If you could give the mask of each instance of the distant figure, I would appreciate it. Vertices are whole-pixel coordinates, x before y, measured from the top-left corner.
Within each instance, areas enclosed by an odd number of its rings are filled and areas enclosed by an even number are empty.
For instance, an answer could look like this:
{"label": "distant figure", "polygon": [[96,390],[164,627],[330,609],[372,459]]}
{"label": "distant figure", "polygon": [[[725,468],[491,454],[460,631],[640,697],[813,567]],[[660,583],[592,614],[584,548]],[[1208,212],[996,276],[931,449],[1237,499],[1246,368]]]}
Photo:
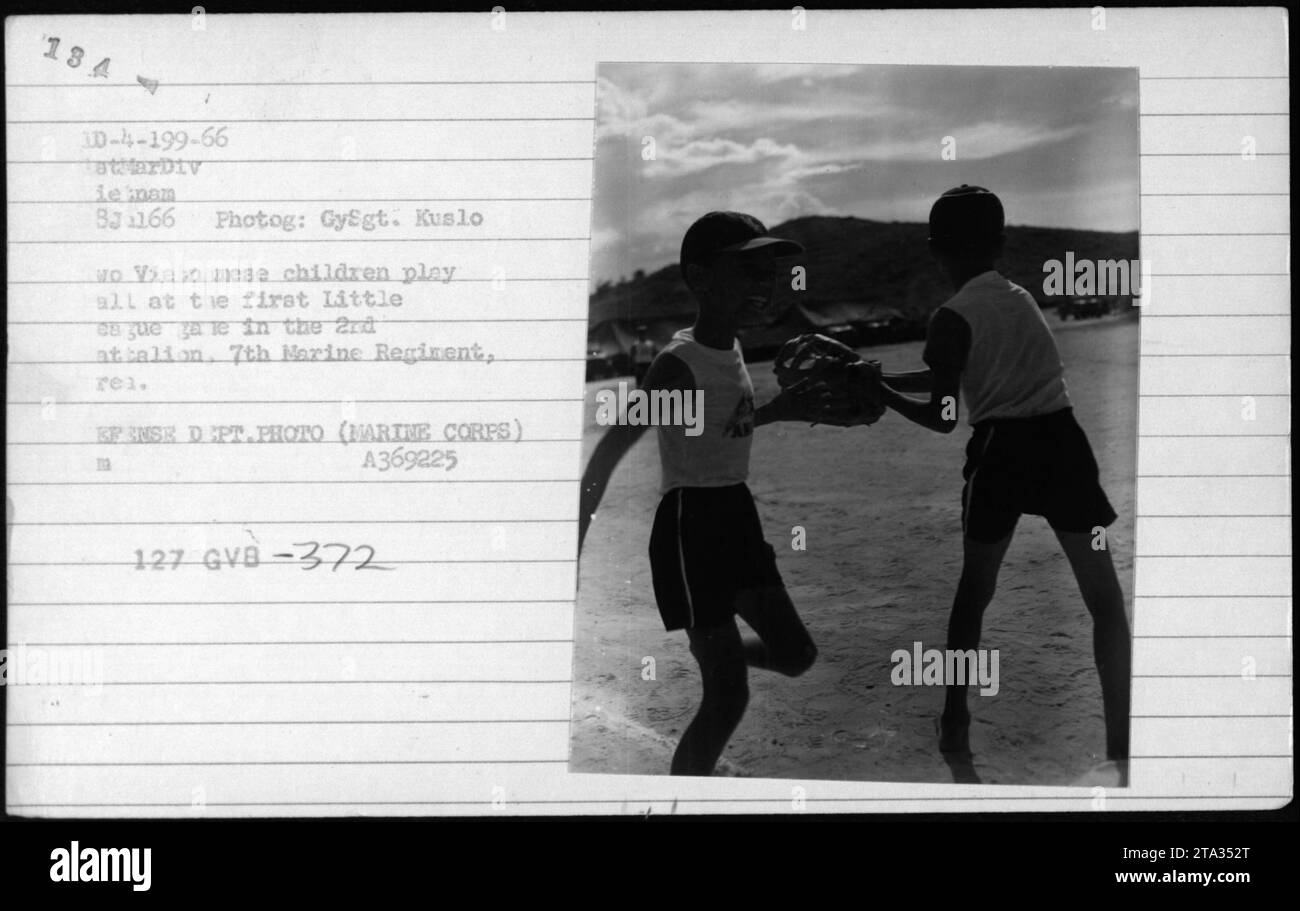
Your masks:
{"label": "distant figure", "polygon": [[646,338],[643,330],[631,347],[631,355],[633,363],[635,380],[638,388],[642,387],[646,375],[658,352],[657,346],[651,341]]}

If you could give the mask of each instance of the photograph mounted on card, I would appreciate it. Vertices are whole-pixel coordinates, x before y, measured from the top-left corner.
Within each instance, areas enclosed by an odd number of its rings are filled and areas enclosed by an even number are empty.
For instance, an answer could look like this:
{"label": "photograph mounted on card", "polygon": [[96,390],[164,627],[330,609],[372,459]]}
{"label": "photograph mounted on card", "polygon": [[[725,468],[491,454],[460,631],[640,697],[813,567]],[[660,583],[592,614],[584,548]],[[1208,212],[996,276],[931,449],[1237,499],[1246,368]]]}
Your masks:
{"label": "photograph mounted on card", "polygon": [[598,67],[586,399],[571,763],[575,772],[875,781],[1126,786],[1128,776],[1140,291],[1137,70],[1126,68],[601,63]]}
{"label": "photograph mounted on card", "polygon": [[29,817],[1038,812],[1269,809],[1293,795],[1290,455],[1290,165],[1286,11],[1269,9],[796,10],[425,14],[15,16],[7,20],[7,601],[0,613],[5,812]]}

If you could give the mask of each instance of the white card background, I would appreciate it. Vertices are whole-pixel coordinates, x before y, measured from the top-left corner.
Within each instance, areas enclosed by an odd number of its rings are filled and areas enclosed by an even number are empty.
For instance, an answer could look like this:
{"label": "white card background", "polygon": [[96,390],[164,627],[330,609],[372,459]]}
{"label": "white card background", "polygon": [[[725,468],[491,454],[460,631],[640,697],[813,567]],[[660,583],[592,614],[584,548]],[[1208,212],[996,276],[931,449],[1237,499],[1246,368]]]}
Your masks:
{"label": "white card background", "polygon": [[[6,21],[9,322],[6,486],[12,509],[8,622],[11,685],[19,644],[35,659],[96,668],[102,686],[7,686],[7,810],[18,815],[79,816],[878,811],[1270,808],[1292,795],[1290,426],[1289,129],[1286,18],[1282,10],[1106,10],[1104,30],[1080,11],[808,12],[802,31],[789,12],[738,13],[16,18]],[[1142,256],[1153,268],[1142,311],[1131,788],[1100,795],[1087,789],[574,775],[567,772],[595,74],[599,60],[1115,66],[1140,67]],[[337,443],[342,422],[429,423],[433,437],[414,449],[457,450],[454,470],[363,468],[366,445]],[[360,361],[233,363],[230,346],[360,346]],[[322,443],[215,442],[216,428],[307,424],[325,428]],[[388,265],[391,281],[304,283],[284,271],[295,264]],[[201,162],[197,170],[164,178],[93,173],[103,158]],[[372,360],[375,345],[480,347],[469,362]],[[380,287],[405,296],[402,307],[323,308],[323,290]],[[100,427],[176,426],[177,444],[109,443]],[[213,227],[222,212],[290,216],[295,229]],[[309,309],[245,307],[244,292],[295,293],[309,287]],[[326,226],[325,211],[387,212],[398,227]],[[101,200],[100,189],[171,186],[176,200]],[[417,208],[483,214],[481,226],[417,224]],[[445,441],[446,425],[504,426],[508,440]],[[268,281],[221,286],[205,279],[228,266],[268,268]],[[138,282],[138,267],[200,270],[188,284]],[[336,316],[377,317],[376,334],[330,335]],[[321,336],[287,336],[285,317],[325,320]],[[304,571],[305,541],[348,546],[317,553],[326,563]],[[173,361],[100,362],[110,348]],[[446,275],[452,280],[402,282],[403,267]],[[357,571],[364,544],[387,570]],[[268,321],[268,336],[244,335],[244,319]],[[148,298],[172,293],[175,308],[150,309]]]}

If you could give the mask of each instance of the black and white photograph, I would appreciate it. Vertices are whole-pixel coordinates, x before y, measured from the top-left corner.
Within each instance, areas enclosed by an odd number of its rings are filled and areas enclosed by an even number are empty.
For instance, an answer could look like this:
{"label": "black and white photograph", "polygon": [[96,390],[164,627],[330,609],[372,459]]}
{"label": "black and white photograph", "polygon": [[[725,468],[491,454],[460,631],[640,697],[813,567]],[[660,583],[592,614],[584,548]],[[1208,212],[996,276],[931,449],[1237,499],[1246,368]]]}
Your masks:
{"label": "black and white photograph", "polygon": [[1128,776],[1135,476],[1140,308],[1138,82],[1135,69],[603,63],[598,75],[571,771],[631,774],[1124,787]]}
{"label": "black and white photograph", "polygon": [[[4,881],[60,894],[329,894],[352,879],[368,893],[429,885],[444,824],[459,854],[499,868],[516,820],[616,818],[643,835],[693,822],[869,820],[881,894],[913,895],[937,860],[908,830],[952,823],[1021,823],[998,851],[945,852],[946,879],[1043,894],[1035,876],[1069,887],[1242,883],[1274,861],[1245,826],[1192,838],[1184,820],[1294,820],[1289,11],[1279,8],[1074,7],[933,9],[553,10],[499,3],[420,13],[354,8],[64,5],[15,0],[5,17],[6,598],[0,610],[0,813]],[[604,839],[610,858],[626,861],[635,842]]]}

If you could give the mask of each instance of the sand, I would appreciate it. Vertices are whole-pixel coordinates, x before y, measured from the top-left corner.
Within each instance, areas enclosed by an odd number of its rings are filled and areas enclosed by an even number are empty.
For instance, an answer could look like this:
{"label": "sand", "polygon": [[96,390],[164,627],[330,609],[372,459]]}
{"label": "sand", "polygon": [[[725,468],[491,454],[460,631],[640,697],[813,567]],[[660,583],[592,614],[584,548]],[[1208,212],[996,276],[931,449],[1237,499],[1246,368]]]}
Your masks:
{"label": "sand", "polygon": [[[960,562],[960,474],[968,426],[946,436],[926,431],[892,412],[871,428],[840,428],[783,423],[756,430],[749,483],[788,589],[821,652],[816,666],[797,680],[751,670],[751,704],[716,774],[754,777],[919,782],[979,781],[996,784],[1067,784],[1082,780],[1105,758],[1100,690],[1091,652],[1091,624],[1059,545],[1041,517],[1023,517],[1003,566],[998,594],[986,615],[982,646],[1000,651],[1000,692],[985,698],[971,691],[973,763],[951,769],[937,749],[934,724],[944,699],[942,687],[892,685],[890,654],[917,641],[941,649]],[[683,632],[665,633],[653,600],[647,547],[660,478],[655,433],[646,433],[613,471],[581,553],[576,629],[571,769],[580,772],[666,774],[675,742],[699,704],[699,676]],[[1078,420],[1088,434],[1100,465],[1102,482],[1120,518],[1110,529],[1110,543],[1131,614],[1138,334],[1136,315],[1062,324],[1051,314]],[[920,368],[920,342],[863,350],[890,371]],[[594,392],[619,380],[588,384],[584,458],[605,430],[594,423]],[[776,393],[769,362],[749,365],[759,404]],[[791,528],[805,528],[807,550],[791,549]],[[654,658],[653,680],[646,669],[645,658]]]}

